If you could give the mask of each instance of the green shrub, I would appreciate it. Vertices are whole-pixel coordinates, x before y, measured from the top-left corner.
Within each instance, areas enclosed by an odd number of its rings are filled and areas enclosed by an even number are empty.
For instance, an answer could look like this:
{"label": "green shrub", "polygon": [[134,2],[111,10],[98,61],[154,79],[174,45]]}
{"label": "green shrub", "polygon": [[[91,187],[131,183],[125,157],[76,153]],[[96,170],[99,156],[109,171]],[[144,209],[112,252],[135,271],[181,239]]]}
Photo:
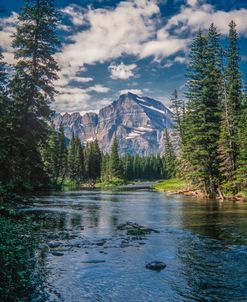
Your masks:
{"label": "green shrub", "polygon": [[32,232],[33,232],[34,225],[30,219],[26,219],[16,216],[15,210],[8,210],[7,215],[4,208],[2,206],[0,213],[0,280],[0,301],[16,301],[20,302],[29,300],[27,298],[30,293],[31,295],[32,289],[30,283],[30,279],[34,264],[31,260],[34,255],[34,248],[35,244]]}

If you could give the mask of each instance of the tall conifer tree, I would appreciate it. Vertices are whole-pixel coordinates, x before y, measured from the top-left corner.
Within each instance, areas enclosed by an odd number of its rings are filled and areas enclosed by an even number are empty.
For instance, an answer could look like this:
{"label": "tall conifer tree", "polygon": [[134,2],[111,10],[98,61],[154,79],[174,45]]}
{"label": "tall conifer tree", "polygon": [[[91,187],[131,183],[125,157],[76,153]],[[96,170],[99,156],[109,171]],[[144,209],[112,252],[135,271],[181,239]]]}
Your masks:
{"label": "tall conifer tree", "polygon": [[113,143],[111,149],[110,159],[111,173],[111,177],[121,178],[122,177],[121,164],[118,152],[118,141],[116,136],[115,134],[113,141]]}
{"label": "tall conifer tree", "polygon": [[238,189],[236,186],[236,175],[237,163],[239,152],[239,132],[241,117],[242,86],[242,80],[240,70],[240,58],[241,60],[238,41],[238,35],[236,29],[236,24],[232,21],[229,25],[230,29],[229,30],[227,54],[227,65],[225,69],[223,108],[221,123],[221,132],[218,149],[220,162],[220,170],[221,172],[223,185],[227,186],[231,190],[236,193]]}
{"label": "tall conifer tree", "polygon": [[6,146],[7,142],[8,119],[9,100],[7,94],[7,90],[6,86],[7,84],[7,80],[6,63],[4,62],[2,53],[0,48],[0,180],[2,180],[5,184],[6,185],[5,181],[6,182],[8,171],[8,157],[7,159],[8,154]]}
{"label": "tall conifer tree", "polygon": [[13,43],[15,50],[15,58],[18,60],[15,67],[15,74],[11,84],[12,109],[12,134],[13,140],[9,155],[12,159],[12,177],[11,181],[17,186],[26,187],[34,187],[42,180],[43,170],[38,145],[45,141],[47,133],[47,121],[51,112],[49,105],[54,99],[55,92],[53,80],[57,79],[58,66],[52,55],[57,51],[58,43],[55,33],[57,22],[56,11],[52,0],[26,0],[23,8],[19,16],[19,21]]}
{"label": "tall conifer tree", "polygon": [[222,50],[219,41],[219,36],[214,25],[211,25],[207,37],[203,36],[201,31],[198,32],[192,44],[188,76],[189,80],[187,85],[188,91],[187,95],[188,99],[188,109],[184,123],[185,133],[185,140],[183,148],[183,153],[190,165],[190,175],[194,182],[210,196],[215,196],[217,193],[219,178],[217,152],[217,144],[219,139],[220,117],[220,104],[222,96],[222,88],[221,90],[222,78],[221,68]]}

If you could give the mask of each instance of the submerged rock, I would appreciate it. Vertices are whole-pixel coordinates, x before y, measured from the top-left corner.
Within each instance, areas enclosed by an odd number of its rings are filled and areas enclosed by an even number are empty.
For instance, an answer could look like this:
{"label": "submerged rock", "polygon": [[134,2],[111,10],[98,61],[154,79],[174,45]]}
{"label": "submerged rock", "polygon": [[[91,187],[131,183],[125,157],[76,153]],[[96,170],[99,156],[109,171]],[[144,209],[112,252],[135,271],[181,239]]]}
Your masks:
{"label": "submerged rock", "polygon": [[149,263],[145,266],[145,267],[150,270],[158,271],[159,272],[165,268],[166,266],[166,264],[164,262],[160,261],[154,261]]}
{"label": "submerged rock", "polygon": [[52,253],[53,256],[63,256],[64,254],[62,252],[54,251]]}
{"label": "submerged rock", "polygon": [[155,233],[159,233],[159,231],[154,229],[145,227],[136,223],[131,222],[127,222],[124,224],[122,224],[117,227],[119,231],[120,230],[127,231],[127,235],[134,236],[143,236],[147,234],[149,234],[153,232]]}
{"label": "submerged rock", "polygon": [[89,260],[85,261],[81,261],[81,263],[86,264],[93,264],[104,263],[107,261],[103,260]]}
{"label": "submerged rock", "polygon": [[48,242],[48,246],[51,248],[56,248],[60,246],[61,245],[63,244],[60,242]]}

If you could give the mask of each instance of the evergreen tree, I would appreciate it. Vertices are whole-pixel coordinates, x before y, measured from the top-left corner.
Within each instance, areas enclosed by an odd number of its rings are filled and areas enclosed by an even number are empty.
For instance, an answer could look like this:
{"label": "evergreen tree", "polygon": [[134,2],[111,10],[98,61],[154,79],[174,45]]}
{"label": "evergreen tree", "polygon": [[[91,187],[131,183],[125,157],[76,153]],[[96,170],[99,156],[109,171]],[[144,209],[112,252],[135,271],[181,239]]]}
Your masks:
{"label": "evergreen tree", "polygon": [[110,173],[111,177],[121,178],[122,177],[121,164],[121,163],[118,152],[118,141],[116,135],[115,135],[111,149],[110,160],[110,165],[111,169]]}
{"label": "evergreen tree", "polygon": [[45,171],[49,177],[51,182],[55,184],[62,184],[66,173],[67,165],[67,150],[65,142],[65,139],[63,131],[63,127],[61,125],[58,131],[56,131],[54,126],[52,123],[49,127],[49,132],[47,140],[45,144],[41,145],[40,150],[42,161]]}
{"label": "evergreen tree", "polygon": [[237,165],[237,161],[239,153],[239,132],[241,116],[242,86],[242,80],[240,70],[240,59],[241,59],[238,42],[238,35],[236,29],[236,24],[232,21],[229,25],[230,29],[228,38],[227,61],[227,65],[225,69],[224,94],[223,103],[223,110],[221,124],[221,132],[218,149],[220,162],[220,169],[224,185],[236,193],[238,189],[235,182]]}
{"label": "evergreen tree", "polygon": [[[66,175],[67,169],[67,150],[64,132],[63,125],[61,124],[59,128],[58,135],[58,166],[59,168],[58,175],[60,178],[60,184],[62,184]],[[83,153],[82,156],[82,162],[83,160]],[[81,169],[83,169],[83,168],[81,165]],[[80,164],[82,165],[84,164]]]}
{"label": "evergreen tree", "polygon": [[76,138],[73,131],[68,147],[68,152],[67,169],[67,175],[70,180],[77,180],[77,175],[78,175],[77,171],[76,162],[76,157],[77,153],[76,146]]}
{"label": "evergreen tree", "polygon": [[215,196],[217,193],[219,178],[217,151],[219,137],[220,121],[220,105],[222,97],[222,77],[221,68],[222,50],[219,41],[220,37],[213,25],[211,25],[207,37],[203,36],[201,31],[198,32],[192,44],[190,56],[189,72],[188,73],[189,80],[187,84],[188,92],[187,91],[188,107],[183,124],[184,128],[183,156],[185,156],[185,161],[189,163],[189,174],[193,181],[210,196]]}
{"label": "evergreen tree", "polygon": [[9,105],[9,101],[7,93],[7,76],[6,67],[7,67],[3,59],[3,57],[0,48],[0,180],[4,182],[6,186],[6,181],[8,178],[8,165],[9,167],[8,160],[8,151],[6,147],[8,138],[8,120],[9,114],[8,109]]}
{"label": "evergreen tree", "polygon": [[80,141],[78,137],[76,137],[74,143],[74,153],[75,151],[74,158],[74,174],[72,179],[76,180],[77,183],[79,183],[82,181],[84,170],[84,160],[83,149],[81,145]]}
{"label": "evergreen tree", "polygon": [[171,178],[176,176],[176,157],[173,145],[172,144],[171,139],[169,133],[167,129],[166,128],[164,132],[165,144],[165,161],[167,174],[168,178]]}
{"label": "evergreen tree", "polygon": [[13,43],[15,50],[15,58],[18,60],[15,67],[15,73],[11,85],[11,93],[12,103],[11,110],[12,114],[11,127],[11,132],[12,140],[9,155],[11,159],[12,168],[10,181],[17,187],[34,187],[40,184],[44,179],[43,167],[38,146],[46,141],[47,131],[47,121],[51,112],[49,105],[54,99],[55,92],[53,84],[53,80],[57,79],[58,66],[52,55],[57,51],[58,42],[55,36],[55,32],[57,23],[56,11],[52,0],[26,0],[23,8],[19,16],[19,21]]}
{"label": "evergreen tree", "polygon": [[[97,138],[96,140],[90,143],[88,143],[85,149],[84,155],[85,159],[85,178],[95,183],[96,180],[101,177],[106,177],[106,170],[105,172],[106,166],[106,157],[105,159],[103,155],[103,163],[102,160],[102,156],[98,143]],[[102,172],[101,169],[105,169]]]}
{"label": "evergreen tree", "polygon": [[239,190],[247,190],[247,98],[245,95],[244,100],[244,102],[241,114],[240,124],[239,139],[239,153],[237,163],[237,174],[236,172],[237,179],[237,183]]}
{"label": "evergreen tree", "polygon": [[171,108],[173,112],[173,120],[175,124],[173,128],[174,128],[176,136],[177,137],[179,142],[181,143],[183,138],[183,129],[182,125],[184,112],[184,101],[180,99],[179,99],[177,90],[175,89],[172,95],[171,102]]}
{"label": "evergreen tree", "polygon": [[99,178],[100,178],[101,172],[101,162],[102,158],[100,149],[98,144],[98,140],[96,139],[91,145],[92,150],[91,152],[92,156],[91,161],[91,172],[90,170],[91,175],[91,179],[96,180]]}

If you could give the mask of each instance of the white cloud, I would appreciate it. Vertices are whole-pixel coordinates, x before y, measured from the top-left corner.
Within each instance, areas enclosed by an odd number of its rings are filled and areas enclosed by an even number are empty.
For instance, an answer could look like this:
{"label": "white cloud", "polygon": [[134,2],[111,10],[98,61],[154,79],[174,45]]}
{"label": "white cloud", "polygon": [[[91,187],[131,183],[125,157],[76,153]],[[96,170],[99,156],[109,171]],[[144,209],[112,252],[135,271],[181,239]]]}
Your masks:
{"label": "white cloud", "polygon": [[172,60],[167,60],[164,66],[165,68],[169,68],[175,64],[177,63],[181,64],[185,64],[187,61],[188,60],[184,57],[178,56],[176,57]]}
{"label": "white cloud", "polygon": [[94,80],[93,79],[92,77],[82,77],[76,76],[78,77],[71,77],[70,79],[76,82],[81,83],[86,83]]}
{"label": "white cloud", "polygon": [[184,39],[169,37],[165,39],[152,41],[148,42],[144,45],[142,51],[141,49],[140,57],[143,58],[150,56],[154,56],[156,60],[160,60],[164,58],[164,57],[168,57],[180,51],[186,51],[189,41],[188,39]]}
{"label": "white cloud", "polygon": [[125,94],[129,93],[128,92],[138,95],[142,95],[143,93],[144,92],[140,89],[122,89],[124,90],[120,90],[119,93],[120,95]]}
{"label": "white cloud", "polygon": [[71,21],[74,25],[82,25],[86,23],[86,15],[84,14],[85,10],[82,6],[74,4],[72,4],[62,9],[61,12],[69,17]]}
{"label": "white cloud", "polygon": [[97,84],[98,85],[95,85],[91,87],[85,89],[86,92],[93,92],[102,93],[106,93],[110,91],[110,88]]}
{"label": "white cloud", "polygon": [[88,101],[89,102],[91,98],[92,97],[88,94],[80,92],[78,93],[74,93],[76,92],[70,93],[61,93],[56,97],[56,101],[53,105],[53,109],[57,111],[58,112],[72,112],[84,110],[89,110],[90,108]]}
{"label": "white cloud", "polygon": [[70,43],[64,44],[63,48],[61,53],[56,55],[62,70],[60,76],[65,79],[77,73],[87,64],[94,64],[97,62],[105,62],[120,57],[125,54],[138,56],[140,52],[143,43],[152,38],[155,34],[157,20],[153,16],[159,14],[159,8],[155,1],[143,0],[135,0],[131,1],[121,1],[115,8],[101,9],[93,9],[83,10],[75,9],[74,5],[66,7],[63,12],[70,16],[74,26],[86,21],[87,29],[81,29],[69,37]]}
{"label": "white cloud", "polygon": [[129,77],[134,77],[134,69],[136,69],[137,65],[135,64],[126,65],[122,63],[118,65],[113,63],[108,68],[111,74],[111,78],[114,79],[121,79],[125,80],[131,78]]}
{"label": "white cloud", "polygon": [[12,12],[10,16],[4,18],[0,18],[0,29],[1,27],[0,36],[0,46],[6,62],[10,64],[14,64],[15,61],[14,56],[14,50],[11,45],[13,39],[12,36],[16,31],[16,26],[18,19],[18,14],[14,12]]}
{"label": "white cloud", "polygon": [[[90,94],[91,92],[102,93],[107,93],[110,89],[107,87],[98,84],[93,86],[85,88],[81,88],[77,87],[69,86],[58,87],[58,91],[59,93],[56,97],[55,105],[54,103],[53,106],[54,109],[59,112],[65,112],[84,111],[94,109],[94,110],[98,109],[99,104],[92,103],[93,100]],[[99,102],[102,106],[105,104],[106,98],[104,98]]]}
{"label": "white cloud", "polygon": [[247,36],[247,9],[243,9],[228,11],[216,10],[212,5],[206,4],[194,6],[189,7],[187,6],[183,6],[178,14],[170,18],[165,28],[167,31],[174,30],[178,36],[179,35],[184,32],[189,32],[193,33],[199,29],[208,29],[212,22],[223,35],[227,34],[229,29],[228,24],[233,20],[235,21],[238,27],[238,32],[242,35]]}

